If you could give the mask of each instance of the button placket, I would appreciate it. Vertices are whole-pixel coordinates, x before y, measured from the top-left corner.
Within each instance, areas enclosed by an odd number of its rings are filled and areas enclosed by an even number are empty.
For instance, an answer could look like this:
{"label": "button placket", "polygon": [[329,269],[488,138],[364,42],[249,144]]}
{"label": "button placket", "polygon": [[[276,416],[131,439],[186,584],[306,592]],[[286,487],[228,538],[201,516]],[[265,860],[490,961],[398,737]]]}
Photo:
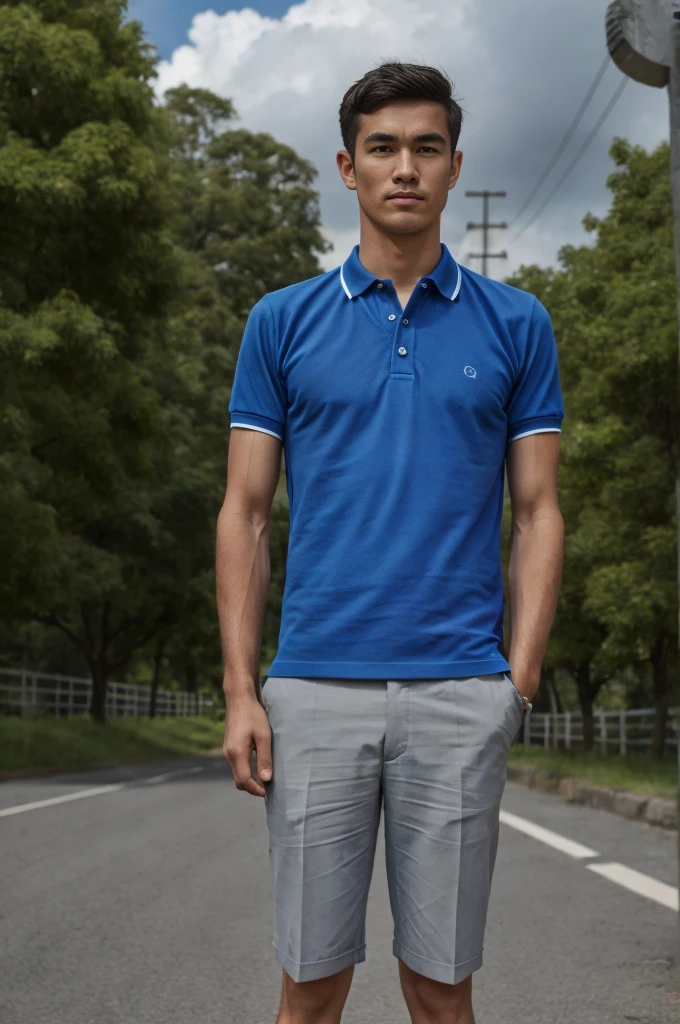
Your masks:
{"label": "button placket", "polygon": [[[410,340],[410,344],[403,344],[405,338],[401,338],[401,332],[413,331],[413,326],[409,327],[409,321],[408,317],[402,317],[396,324],[392,353],[392,363],[391,372],[400,376],[413,377],[413,350],[414,334],[407,335]],[[390,319],[398,320],[395,315],[391,314]]]}
{"label": "button placket", "polygon": [[[402,311],[401,316],[391,311],[387,317],[389,322],[395,324],[396,329],[394,334],[392,350],[390,375],[412,378],[414,374],[415,323],[413,319],[423,301],[425,301],[428,290],[428,283],[423,281],[410,297],[406,310]],[[401,332],[410,332],[402,337]]]}

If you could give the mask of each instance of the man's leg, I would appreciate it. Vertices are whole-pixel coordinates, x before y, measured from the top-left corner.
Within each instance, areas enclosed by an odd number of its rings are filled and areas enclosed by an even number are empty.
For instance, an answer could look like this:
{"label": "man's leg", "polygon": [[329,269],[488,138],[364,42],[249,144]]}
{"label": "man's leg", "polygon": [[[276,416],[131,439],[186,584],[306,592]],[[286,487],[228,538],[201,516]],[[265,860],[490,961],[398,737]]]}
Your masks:
{"label": "man's leg", "polygon": [[313,981],[294,982],[284,969],[280,1006],[276,1024],[340,1024],[342,1012],[350,989],[355,965],[352,964],[334,975]]}
{"label": "man's leg", "polygon": [[472,974],[456,985],[438,982],[417,973],[399,959],[399,973],[401,986],[412,1024],[475,1024],[471,995],[472,991]]}
{"label": "man's leg", "polygon": [[400,979],[412,1020],[418,1024],[473,1024],[470,975],[482,966],[484,934],[499,833],[499,811],[506,778],[508,751],[521,725],[523,710],[521,698],[506,675],[498,672],[487,676],[429,680],[388,681],[386,756],[383,767],[385,831],[388,885],[394,925],[393,953],[399,960]]}
{"label": "man's leg", "polygon": [[338,1020],[356,964],[365,961],[365,917],[381,813],[382,750],[385,731],[385,683],[378,680],[317,679],[268,676],[261,692],[272,730],[273,779],[264,786],[275,909],[274,947],[276,960],[283,969],[282,1020]]}

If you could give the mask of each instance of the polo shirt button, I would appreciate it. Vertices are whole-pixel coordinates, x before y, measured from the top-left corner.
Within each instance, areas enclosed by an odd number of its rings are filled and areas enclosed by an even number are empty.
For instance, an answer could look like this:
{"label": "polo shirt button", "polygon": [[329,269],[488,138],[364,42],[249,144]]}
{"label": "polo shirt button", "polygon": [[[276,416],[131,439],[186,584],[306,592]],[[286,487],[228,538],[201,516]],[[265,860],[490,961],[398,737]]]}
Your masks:
{"label": "polo shirt button", "polygon": [[398,350],[398,354],[402,356],[403,356],[407,354],[407,352],[406,348],[402,346]]}
{"label": "polo shirt button", "polygon": [[421,284],[421,288],[425,289],[427,288],[427,284],[426,282],[422,282]]}
{"label": "polo shirt button", "polygon": [[384,288],[383,287],[383,283],[382,282],[378,282],[377,284],[377,288],[380,289]]}
{"label": "polo shirt button", "polygon": [[396,319],[396,315],[394,314],[389,314],[388,316],[388,320],[393,321]]}
{"label": "polo shirt button", "polygon": [[405,325],[408,325],[409,321],[407,318],[404,318],[402,322],[404,326]]}

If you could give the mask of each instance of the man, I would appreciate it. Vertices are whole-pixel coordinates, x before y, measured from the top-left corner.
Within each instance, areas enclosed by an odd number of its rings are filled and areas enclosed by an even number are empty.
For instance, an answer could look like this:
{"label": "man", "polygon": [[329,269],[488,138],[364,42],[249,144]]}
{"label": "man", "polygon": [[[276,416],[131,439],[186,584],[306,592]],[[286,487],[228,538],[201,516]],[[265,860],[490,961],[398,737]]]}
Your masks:
{"label": "man", "polygon": [[[400,979],[411,1021],[473,1023],[471,976],[480,966],[509,749],[521,728],[525,708],[535,695],[560,586],[563,528],[557,497],[558,446],[563,410],[555,343],[548,314],[533,296],[460,267],[440,240],[440,217],[461,170],[462,152],[456,149],[463,117],[447,78],[435,69],[391,61],[371,71],[349,89],[339,110],[343,143],[336,161],[345,186],[358,194],[361,240],[340,268],[264,296],[250,313],[238,359],[230,404],[231,430],[227,491],[218,526],[218,600],[225,661],[226,728],[224,750],[238,788],[265,798],[276,911],[274,953],[284,972],[278,1024],[339,1022],[356,964],[365,960],[365,914],[379,821],[384,807],[387,872]],[[267,531],[284,447],[290,535],[278,653],[261,688],[258,656],[270,574]],[[504,653],[500,526],[506,465],[513,517],[510,587],[512,634],[508,660]],[[249,758],[256,751],[257,773],[253,777]]]}

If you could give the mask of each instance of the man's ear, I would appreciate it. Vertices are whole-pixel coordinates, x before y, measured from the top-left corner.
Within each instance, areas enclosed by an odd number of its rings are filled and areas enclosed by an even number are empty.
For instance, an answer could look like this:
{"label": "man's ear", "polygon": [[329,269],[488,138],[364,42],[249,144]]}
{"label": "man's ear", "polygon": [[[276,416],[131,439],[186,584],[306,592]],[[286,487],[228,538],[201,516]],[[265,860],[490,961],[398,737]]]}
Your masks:
{"label": "man's ear", "polygon": [[449,183],[449,191],[454,187],[458,180],[461,172],[463,157],[463,152],[459,150],[456,150],[453,155]]}
{"label": "man's ear", "polygon": [[348,151],[343,149],[339,151],[336,156],[336,162],[341,176],[346,187],[351,190],[356,190],[356,181],[353,161],[351,156]]}

